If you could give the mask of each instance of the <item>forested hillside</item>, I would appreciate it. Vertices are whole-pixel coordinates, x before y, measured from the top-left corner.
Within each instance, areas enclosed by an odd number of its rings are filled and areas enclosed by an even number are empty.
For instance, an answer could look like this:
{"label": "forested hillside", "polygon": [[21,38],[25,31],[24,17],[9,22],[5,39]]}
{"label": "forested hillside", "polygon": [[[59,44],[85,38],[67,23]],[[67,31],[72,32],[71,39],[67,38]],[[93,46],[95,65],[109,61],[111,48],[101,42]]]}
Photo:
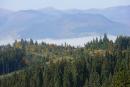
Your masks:
{"label": "forested hillside", "polygon": [[114,42],[108,39],[106,33],[103,38],[98,39],[98,38],[88,43],[86,43],[84,47],[73,47],[67,44],[58,46],[54,44],[39,43],[35,42],[31,39],[28,41],[21,39],[21,41],[15,41],[13,45],[0,46],[0,87],[130,87],[130,37],[126,36],[119,36]]}

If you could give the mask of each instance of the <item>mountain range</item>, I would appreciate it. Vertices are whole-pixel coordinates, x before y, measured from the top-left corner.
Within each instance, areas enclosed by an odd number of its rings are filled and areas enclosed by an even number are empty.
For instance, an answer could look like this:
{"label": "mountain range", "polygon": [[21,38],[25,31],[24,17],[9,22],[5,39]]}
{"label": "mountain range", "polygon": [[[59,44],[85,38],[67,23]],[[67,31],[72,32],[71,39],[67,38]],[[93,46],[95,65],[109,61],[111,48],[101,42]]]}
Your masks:
{"label": "mountain range", "polygon": [[96,9],[80,10],[76,9],[68,10],[59,10],[52,8],[47,8],[34,10],[30,10],[12,11],[4,9],[0,9],[0,40],[2,39],[6,39],[6,37],[11,38],[17,39],[18,38],[30,38],[35,39],[52,38],[56,39],[67,38],[72,38],[89,36],[95,34],[99,35],[105,33],[113,35],[130,35],[130,6],[120,6],[116,7],[112,7],[103,9]]}

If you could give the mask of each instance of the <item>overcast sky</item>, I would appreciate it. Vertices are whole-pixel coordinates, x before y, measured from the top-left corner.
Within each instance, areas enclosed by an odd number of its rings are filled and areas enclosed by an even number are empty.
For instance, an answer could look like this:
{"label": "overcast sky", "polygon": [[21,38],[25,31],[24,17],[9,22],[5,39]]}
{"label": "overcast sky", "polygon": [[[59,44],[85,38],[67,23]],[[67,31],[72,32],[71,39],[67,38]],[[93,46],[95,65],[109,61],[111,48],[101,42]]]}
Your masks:
{"label": "overcast sky", "polygon": [[98,8],[104,8],[116,6],[125,5],[130,5],[130,0],[0,0],[0,8],[4,8],[14,10],[19,10],[34,9],[38,9],[42,8],[51,7],[59,9],[75,9],[73,8],[79,9],[83,9]]}

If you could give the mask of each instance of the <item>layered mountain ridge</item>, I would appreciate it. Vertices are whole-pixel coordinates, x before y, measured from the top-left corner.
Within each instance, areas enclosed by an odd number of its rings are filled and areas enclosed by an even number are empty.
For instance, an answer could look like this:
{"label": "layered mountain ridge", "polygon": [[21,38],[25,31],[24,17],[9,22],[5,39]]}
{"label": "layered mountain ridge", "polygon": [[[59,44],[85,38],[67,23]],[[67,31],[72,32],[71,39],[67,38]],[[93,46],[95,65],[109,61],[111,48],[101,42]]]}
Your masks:
{"label": "layered mountain ridge", "polygon": [[0,9],[0,35],[3,39],[5,35],[6,36],[14,38],[30,38],[35,39],[52,38],[56,39],[60,38],[70,38],[83,37],[87,36],[91,33],[96,33],[94,32],[101,34],[107,33],[113,35],[130,35],[130,24],[129,26],[130,20],[130,6],[120,6],[118,7],[113,7],[104,9],[100,9],[78,10],[66,10],[62,11],[60,10],[47,8],[36,10],[25,10],[13,12],[8,10]]}

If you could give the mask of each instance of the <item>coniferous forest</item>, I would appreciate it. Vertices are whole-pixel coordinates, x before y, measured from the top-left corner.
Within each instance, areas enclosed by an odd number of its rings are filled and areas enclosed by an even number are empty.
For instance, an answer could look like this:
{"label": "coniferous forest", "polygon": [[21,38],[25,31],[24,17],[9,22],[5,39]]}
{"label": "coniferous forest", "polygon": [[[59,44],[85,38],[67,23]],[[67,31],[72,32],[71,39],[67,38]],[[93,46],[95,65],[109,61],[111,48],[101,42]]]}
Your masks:
{"label": "coniferous forest", "polygon": [[118,36],[116,40],[114,41],[109,40],[106,34],[105,34],[103,38],[99,39],[97,38],[90,42],[85,44],[84,47],[74,47],[67,44],[61,45],[49,44],[43,43],[45,42],[40,43],[36,42],[31,39],[29,41],[22,39],[20,40],[22,41],[16,41],[12,44],[4,45],[5,46],[0,46],[0,87],[130,87],[130,37],[126,36]]}

